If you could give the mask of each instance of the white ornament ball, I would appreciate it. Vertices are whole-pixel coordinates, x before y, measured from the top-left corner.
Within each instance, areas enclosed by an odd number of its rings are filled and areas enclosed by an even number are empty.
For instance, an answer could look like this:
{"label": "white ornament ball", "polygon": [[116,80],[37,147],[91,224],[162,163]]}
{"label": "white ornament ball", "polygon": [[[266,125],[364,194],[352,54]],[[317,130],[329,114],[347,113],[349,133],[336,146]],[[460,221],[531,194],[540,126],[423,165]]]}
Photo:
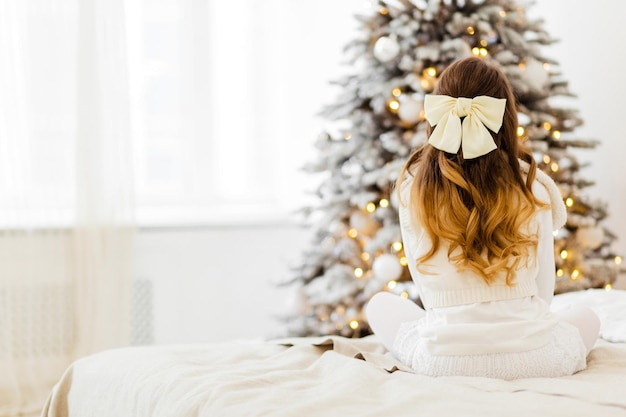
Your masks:
{"label": "white ornament ball", "polygon": [[373,262],[372,269],[375,279],[382,282],[386,282],[399,279],[402,275],[403,269],[402,265],[400,264],[397,256],[390,254],[384,254],[377,257]]}
{"label": "white ornament ball", "polygon": [[521,126],[526,126],[530,124],[531,122],[531,118],[527,114],[520,112],[518,112],[518,124]]}
{"label": "white ornament ball", "polygon": [[421,112],[423,107],[422,102],[411,96],[402,96],[400,99],[400,106],[397,113],[398,117],[404,122],[408,123],[413,124],[417,123],[420,119]]}
{"label": "white ornament ball", "polygon": [[371,216],[364,212],[360,211],[356,211],[351,214],[349,222],[350,226],[355,229],[362,234],[369,235],[376,229],[377,225],[376,221],[371,218]]}
{"label": "white ornament ball", "polygon": [[524,81],[528,84],[530,88],[537,91],[541,91],[545,89],[548,83],[549,79],[549,75],[542,63],[534,59],[530,59],[526,61],[526,62],[524,67],[522,71],[522,77]]}
{"label": "white ornament ball", "polygon": [[400,51],[400,47],[396,39],[386,36],[382,36],[374,43],[373,53],[376,58],[381,62],[387,62],[393,60],[397,56]]}
{"label": "white ornament ball", "polygon": [[595,226],[591,227],[579,227],[576,232],[576,235],[578,243],[585,248],[594,249],[598,248],[602,243],[604,239],[604,230],[600,227]]}

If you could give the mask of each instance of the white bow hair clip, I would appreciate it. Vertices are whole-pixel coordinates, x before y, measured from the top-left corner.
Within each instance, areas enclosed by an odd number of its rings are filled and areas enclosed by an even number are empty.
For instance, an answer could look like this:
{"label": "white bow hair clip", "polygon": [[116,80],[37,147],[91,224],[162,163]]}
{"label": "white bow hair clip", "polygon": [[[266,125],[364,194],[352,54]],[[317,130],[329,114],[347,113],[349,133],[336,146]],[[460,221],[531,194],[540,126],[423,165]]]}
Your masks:
{"label": "white bow hair clip", "polygon": [[[436,126],[427,142],[438,149],[450,153],[456,154],[462,145],[463,159],[472,159],[486,154],[498,148],[487,128],[496,134],[501,127],[507,99],[499,99],[487,96],[478,96],[472,99],[462,97],[456,98],[444,95],[426,95],[424,101],[424,108],[425,116],[431,126]],[[460,117],[465,117],[462,123]]]}

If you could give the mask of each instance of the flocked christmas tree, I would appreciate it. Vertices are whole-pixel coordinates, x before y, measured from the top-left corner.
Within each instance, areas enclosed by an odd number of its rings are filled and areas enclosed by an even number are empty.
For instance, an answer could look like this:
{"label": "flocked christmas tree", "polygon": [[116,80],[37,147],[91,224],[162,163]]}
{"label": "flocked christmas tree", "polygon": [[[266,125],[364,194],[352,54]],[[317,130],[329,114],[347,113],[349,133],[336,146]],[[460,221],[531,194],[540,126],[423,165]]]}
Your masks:
{"label": "flocked christmas tree", "polygon": [[327,173],[318,190],[319,204],[309,209],[314,229],[313,241],[305,252],[292,282],[296,287],[298,311],[288,320],[290,333],[295,335],[340,334],[346,336],[362,336],[371,333],[361,309],[375,292],[388,291],[413,299],[418,296],[409,275],[401,241],[393,183],[411,151],[425,142],[426,123],[422,107],[424,95],[431,92],[439,74],[453,61],[471,55],[495,62],[506,74],[516,93],[519,115],[518,139],[531,149],[540,168],[549,174],[559,186],[568,210],[568,223],[555,234],[556,292],[605,287],[609,288],[616,278],[622,258],[610,251],[615,236],[600,224],[607,214],[605,204],[585,197],[582,190],[593,183],[580,176],[580,165],[570,148],[593,148],[597,141],[574,138],[572,133],[583,122],[575,109],[556,107],[553,97],[571,96],[567,83],[557,71],[557,63],[542,54],[543,47],[554,41],[544,29],[542,21],[530,19],[525,12],[528,5],[512,0],[388,0],[378,2],[369,9],[370,14],[358,16],[363,37],[347,45],[346,50],[353,73],[338,81],[341,92],[336,102],[326,108],[322,116],[337,122],[337,131],[323,134],[318,140],[319,158],[308,166],[308,171]]}

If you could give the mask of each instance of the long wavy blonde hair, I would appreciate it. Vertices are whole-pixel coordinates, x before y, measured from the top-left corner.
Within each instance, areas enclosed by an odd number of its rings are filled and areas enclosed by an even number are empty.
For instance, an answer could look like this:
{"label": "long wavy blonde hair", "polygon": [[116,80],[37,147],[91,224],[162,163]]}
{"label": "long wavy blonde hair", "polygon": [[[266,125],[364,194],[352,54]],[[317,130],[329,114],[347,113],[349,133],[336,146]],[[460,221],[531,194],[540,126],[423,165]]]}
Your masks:
{"label": "long wavy blonde hair", "polygon": [[[519,143],[517,135],[517,114],[514,95],[507,79],[499,69],[479,58],[466,58],[454,62],[442,72],[433,94],[472,98],[481,95],[507,99],[502,127],[497,134],[492,133],[497,149],[483,156],[473,159],[464,160],[461,149],[457,154],[450,154],[426,144],[412,154],[402,170],[397,183],[398,193],[407,173],[414,177],[408,203],[413,219],[423,227],[432,243],[430,250],[416,261],[418,269],[434,256],[442,241],[449,242],[448,259],[460,270],[470,270],[482,277],[487,284],[491,284],[503,274],[507,285],[514,285],[516,270],[527,263],[531,254],[537,249],[538,235],[530,233],[528,226],[537,209],[547,206],[534,196],[531,189],[536,173],[536,164],[531,154]],[[518,158],[528,162],[530,167],[526,180],[522,176]],[[433,132],[429,126],[427,136]]]}

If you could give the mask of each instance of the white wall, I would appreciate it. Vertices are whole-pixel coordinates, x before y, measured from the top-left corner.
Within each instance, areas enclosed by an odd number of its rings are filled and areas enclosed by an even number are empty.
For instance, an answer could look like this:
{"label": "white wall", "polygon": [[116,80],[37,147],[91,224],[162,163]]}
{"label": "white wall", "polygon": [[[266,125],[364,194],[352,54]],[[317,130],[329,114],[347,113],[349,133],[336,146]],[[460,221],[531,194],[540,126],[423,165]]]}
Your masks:
{"label": "white wall", "polygon": [[[141,230],[137,242],[137,276],[153,281],[155,296],[155,334],[157,343],[213,342],[234,339],[248,339],[271,336],[280,330],[280,323],[272,319],[271,315],[284,309],[289,292],[275,288],[274,282],[289,277],[289,263],[297,262],[309,239],[309,232],[285,220],[285,224],[270,224],[250,227],[222,226],[193,229]],[[599,0],[586,7],[580,7],[567,0],[541,0],[530,11],[546,19],[546,30],[561,41],[550,49],[549,55],[561,63],[561,69],[578,98],[570,104],[579,110],[587,124],[576,132],[581,137],[598,138],[604,143],[598,149],[580,152],[580,159],[592,161],[592,166],[583,172],[585,178],[597,181],[597,185],[587,191],[590,195],[606,200],[611,214],[605,224],[622,238],[615,247],[622,253],[626,253],[626,202],[625,163],[621,160],[626,150],[626,135],[621,122],[626,119],[621,101],[626,95],[626,66],[621,39],[626,38],[626,26],[622,21],[626,11],[626,2]],[[342,44],[355,35],[351,12],[361,10],[363,2],[351,0],[338,9],[335,2],[326,1],[298,3],[298,7],[308,7],[311,19],[295,22],[303,30],[293,36],[302,36],[302,48],[294,53],[294,60],[302,74],[302,84],[294,87],[294,105],[302,106],[302,120],[294,120],[294,146],[302,146],[303,161],[313,154],[309,144],[321,128],[313,116],[322,105],[334,97],[326,82],[337,77]]]}
{"label": "white wall", "polygon": [[280,329],[280,321],[275,319],[272,315],[283,313],[290,293],[288,289],[279,288],[276,284],[290,277],[288,267],[298,260],[309,236],[306,230],[292,225],[266,225],[258,227],[220,227],[176,230],[156,229],[141,232],[137,241],[137,277],[151,279],[154,293],[154,306],[155,340],[158,344],[175,343],[209,342],[236,339],[255,339],[275,336]]}
{"label": "white wall", "polygon": [[577,99],[570,104],[579,110],[586,124],[575,132],[580,138],[594,138],[603,142],[596,149],[577,152],[580,161],[589,161],[592,165],[582,172],[585,178],[596,181],[596,185],[585,190],[589,195],[607,201],[610,215],[604,224],[621,238],[615,246],[619,253],[626,254],[626,165],[623,160],[626,149],[626,130],[623,124],[626,118],[622,101],[626,94],[626,60],[623,43],[626,33],[623,17],[626,13],[626,2],[613,0],[598,0],[583,6],[576,2],[564,0],[543,0],[538,2],[533,13],[544,18],[548,32],[561,41],[550,48],[550,55],[560,62],[560,67]]}

